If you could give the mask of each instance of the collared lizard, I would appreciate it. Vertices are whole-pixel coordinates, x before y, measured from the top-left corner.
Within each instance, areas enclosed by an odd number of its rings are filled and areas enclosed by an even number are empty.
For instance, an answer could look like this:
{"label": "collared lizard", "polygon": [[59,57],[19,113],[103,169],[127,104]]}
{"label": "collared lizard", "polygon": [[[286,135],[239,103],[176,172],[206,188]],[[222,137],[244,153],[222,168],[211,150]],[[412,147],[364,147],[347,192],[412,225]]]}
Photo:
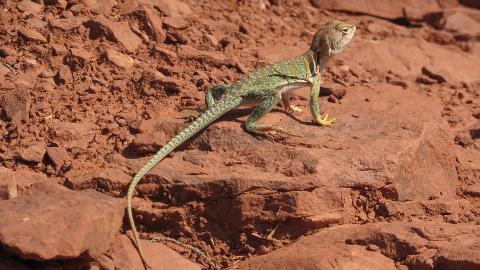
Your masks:
{"label": "collared lizard", "polygon": [[331,126],[335,120],[320,115],[318,99],[320,88],[320,75],[326,65],[333,56],[341,52],[344,47],[353,37],[356,30],[356,25],[334,20],[324,25],[314,34],[310,48],[306,52],[299,56],[266,66],[229,85],[225,84],[216,85],[208,90],[205,97],[207,108],[200,116],[162,147],[139,171],[134,177],[129,186],[127,197],[128,204],[127,209],[128,217],[139,253],[146,269],[150,268],[145,258],[139,240],[139,236],[135,226],[132,211],[132,197],[136,186],[143,176],[147,173],[172,151],[188,139],[227,112],[241,105],[256,105],[246,122],[246,130],[255,134],[268,135],[272,132],[294,135],[294,133],[281,127],[257,124],[257,121],[274,108],[281,99],[287,110],[298,111],[299,109],[290,103],[289,93],[293,90],[307,85],[311,85],[310,100],[310,109],[314,122],[320,125]]}

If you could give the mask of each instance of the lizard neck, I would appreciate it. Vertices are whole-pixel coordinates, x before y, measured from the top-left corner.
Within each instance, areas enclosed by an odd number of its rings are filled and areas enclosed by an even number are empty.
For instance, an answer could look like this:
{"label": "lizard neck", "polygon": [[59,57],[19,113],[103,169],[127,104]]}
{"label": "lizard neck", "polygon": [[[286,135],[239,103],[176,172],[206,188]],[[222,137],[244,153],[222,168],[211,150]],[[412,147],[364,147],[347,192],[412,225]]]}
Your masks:
{"label": "lizard neck", "polygon": [[328,53],[325,53],[321,51],[314,51],[310,49],[304,54],[310,59],[309,63],[313,63],[314,66],[311,68],[314,70],[318,69],[321,73],[329,61],[332,57]]}

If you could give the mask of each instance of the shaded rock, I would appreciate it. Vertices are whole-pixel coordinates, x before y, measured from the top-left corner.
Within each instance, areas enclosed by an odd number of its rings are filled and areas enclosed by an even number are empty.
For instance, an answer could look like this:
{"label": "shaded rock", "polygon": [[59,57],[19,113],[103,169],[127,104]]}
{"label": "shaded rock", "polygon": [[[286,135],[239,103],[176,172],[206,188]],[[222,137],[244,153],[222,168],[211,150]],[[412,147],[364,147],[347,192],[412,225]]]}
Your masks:
{"label": "shaded rock", "polygon": [[71,70],[69,66],[61,64],[57,73],[54,77],[55,82],[57,85],[64,84],[69,84],[73,83],[73,75]]}
{"label": "shaded rock", "polygon": [[65,148],[61,147],[47,147],[46,150],[47,155],[56,167],[59,168],[65,163],[65,161],[69,160],[69,155]]}
{"label": "shaded rock", "polygon": [[[454,79],[451,73],[450,74],[447,70],[439,69],[435,69],[435,67],[422,67],[422,73],[431,78],[432,79],[436,80],[437,82],[442,83],[449,81],[451,82],[456,80]],[[447,79],[448,77],[448,81]]]}
{"label": "shaded rock", "polygon": [[42,11],[43,10],[43,6],[40,4],[38,4],[29,0],[23,0],[17,4],[17,8],[21,11],[27,13],[38,13]]}
{"label": "shaded rock", "polygon": [[437,254],[437,250],[435,249],[428,249],[428,250],[420,254],[416,255],[408,255],[405,261],[405,263],[413,269],[417,270],[421,270],[426,269],[424,270],[434,269],[433,257]]}
{"label": "shaded rock", "polygon": [[179,46],[178,55],[179,57],[187,59],[193,59],[201,61],[209,61],[217,63],[221,63],[225,62],[226,58],[224,54],[222,52],[218,51],[205,51],[199,50],[189,45],[181,45]]}
{"label": "shaded rock", "polygon": [[465,194],[477,197],[480,197],[480,183],[476,183],[476,184],[471,185],[464,188],[463,191]]}
{"label": "shaded rock", "polygon": [[[182,256],[161,243],[152,243],[141,240],[145,255],[149,264],[151,265],[153,269],[160,270],[178,269],[187,270],[200,270],[201,266],[186,259]],[[124,235],[117,235],[111,249],[111,257],[115,265],[115,269],[122,270],[143,270],[144,267],[136,249],[133,245],[131,239]]]}
{"label": "shaded rock", "polygon": [[[107,251],[121,225],[124,212],[125,204],[123,200],[113,198],[94,191],[75,192],[55,184],[39,183],[33,185],[27,193],[22,197],[6,201],[0,201],[0,240],[3,247],[8,251],[24,259],[37,260],[64,259],[73,259],[81,255],[95,258]],[[53,225],[56,230],[51,230]],[[59,220],[63,222],[55,222]]]}
{"label": "shaded rock", "polygon": [[143,41],[136,35],[132,31],[129,26],[128,22],[114,22],[102,16],[99,16],[86,22],[85,25],[90,28],[90,37],[95,39],[102,35],[106,36],[107,38],[118,42],[126,49],[130,52],[135,52],[138,47]]}
{"label": "shaded rock", "polygon": [[325,270],[342,269],[361,270],[365,269],[378,270],[398,270],[395,266],[394,261],[386,257],[379,252],[369,251],[362,247],[342,244],[326,244],[320,241],[315,243],[302,241],[302,243],[296,243],[286,248],[274,251],[266,255],[250,258],[240,263],[238,269],[245,270],[263,269],[268,270],[285,270],[289,269],[296,270],[306,269],[313,270]]}
{"label": "shaded rock", "polygon": [[15,89],[11,90],[0,96],[0,106],[6,119],[13,122],[27,121],[29,120],[30,102],[31,104],[30,97],[30,90],[20,87]]}
{"label": "shaded rock", "polygon": [[68,53],[68,51],[64,44],[60,44],[55,43],[51,44],[51,46],[55,54],[56,55],[60,55]]}
{"label": "shaded rock", "polygon": [[107,49],[106,51],[106,55],[109,60],[117,66],[121,68],[128,69],[132,68],[134,66],[134,62],[133,58],[129,56],[116,51],[112,49]]}
{"label": "shaded rock", "polygon": [[183,16],[188,15],[192,13],[192,11],[189,5],[183,2],[176,0],[153,0],[155,1],[151,1],[155,7],[159,9],[161,12],[167,16]]}
{"label": "shaded rock", "polygon": [[454,140],[456,144],[461,145],[459,146],[466,147],[471,145],[475,142],[474,141],[472,137],[469,133],[468,131],[459,131],[455,136]]}
{"label": "shaded rock", "polygon": [[19,259],[12,256],[1,249],[0,250],[0,269],[3,270],[29,270],[33,269],[29,267],[23,262]]}
{"label": "shaded rock", "polygon": [[87,170],[81,169],[77,169],[69,170],[66,174],[66,179],[65,186],[66,186],[72,189],[92,189],[101,190],[105,192],[112,192],[118,194],[126,190],[131,180],[131,176],[127,174],[121,170],[117,168],[95,168]]}
{"label": "shaded rock", "polygon": [[19,150],[18,155],[20,159],[26,162],[38,163],[42,162],[44,156],[46,151],[46,145],[43,141],[41,142],[37,142]]}
{"label": "shaded rock", "polygon": [[466,6],[472,7],[475,8],[480,9],[480,3],[476,0],[459,0],[460,3]]}
{"label": "shaded rock", "polygon": [[141,91],[146,95],[153,95],[157,92],[162,92],[169,95],[177,94],[181,92],[182,81],[174,77],[167,77],[158,71],[150,69],[146,70],[142,73],[142,81],[147,85]]}
{"label": "shaded rock", "polygon": [[134,13],[138,16],[142,17],[144,22],[143,23],[143,27],[147,32],[157,43],[161,43],[165,41],[166,37],[165,31],[163,29],[163,25],[162,20],[157,14],[157,10],[153,9],[146,6],[142,6],[137,9]]}
{"label": "shaded rock", "polygon": [[43,35],[36,31],[36,30],[24,27],[18,27],[17,30],[19,35],[26,39],[27,40],[40,42],[45,43],[47,42],[47,40]]}
{"label": "shaded rock", "polygon": [[1,46],[0,49],[0,55],[1,57],[12,56],[16,56],[17,54],[15,50],[15,49],[5,46]]}
{"label": "shaded rock", "polygon": [[147,154],[156,152],[166,143],[167,139],[164,132],[155,132],[151,133],[141,133],[136,135],[135,138],[129,146],[130,150],[138,154]]}
{"label": "shaded rock", "polygon": [[67,0],[44,0],[44,4],[47,5],[53,5],[57,7],[62,10],[66,9],[68,2],[67,4]]}
{"label": "shaded rock", "polygon": [[438,83],[438,81],[434,79],[431,78],[431,77],[424,74],[422,74],[418,76],[415,81],[422,84],[429,85],[433,84]]}

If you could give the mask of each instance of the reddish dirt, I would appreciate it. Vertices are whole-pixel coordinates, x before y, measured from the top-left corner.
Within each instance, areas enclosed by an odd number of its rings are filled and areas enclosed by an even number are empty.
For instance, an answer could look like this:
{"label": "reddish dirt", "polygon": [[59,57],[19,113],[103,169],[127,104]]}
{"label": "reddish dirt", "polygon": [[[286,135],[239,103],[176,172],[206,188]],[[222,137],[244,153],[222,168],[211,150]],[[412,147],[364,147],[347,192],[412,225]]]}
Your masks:
{"label": "reddish dirt", "polygon": [[[144,165],[148,158],[204,108],[204,91],[214,84],[231,82],[264,65],[305,51],[316,28],[333,18],[357,24],[358,31],[351,43],[330,63],[323,76],[321,110],[338,119],[333,128],[312,126],[308,106],[308,89],[299,90],[292,99],[305,112],[292,116],[279,109],[269,114],[263,121],[281,125],[302,134],[302,138],[276,138],[274,142],[247,134],[242,125],[250,110],[242,108],[228,113],[166,158],[138,185],[133,212],[143,239],[151,239],[162,235],[199,249],[204,256],[175,242],[144,243],[155,269],[207,269],[212,262],[220,269],[480,269],[480,82],[480,7],[476,1],[458,0],[386,1],[266,0],[228,1],[159,0],[105,1],[77,0],[0,1],[0,217],[10,221],[0,220],[0,269],[142,269],[138,254],[126,237],[130,231],[126,218],[120,227],[121,213],[98,205],[104,200],[118,208],[134,173]],[[56,195],[63,203],[50,208],[41,201],[46,195],[52,204]],[[53,183],[72,190],[51,188]],[[52,240],[50,228],[59,232]],[[41,229],[24,222],[37,222]],[[52,218],[57,210],[59,221]],[[59,214],[63,211],[81,214]]]}

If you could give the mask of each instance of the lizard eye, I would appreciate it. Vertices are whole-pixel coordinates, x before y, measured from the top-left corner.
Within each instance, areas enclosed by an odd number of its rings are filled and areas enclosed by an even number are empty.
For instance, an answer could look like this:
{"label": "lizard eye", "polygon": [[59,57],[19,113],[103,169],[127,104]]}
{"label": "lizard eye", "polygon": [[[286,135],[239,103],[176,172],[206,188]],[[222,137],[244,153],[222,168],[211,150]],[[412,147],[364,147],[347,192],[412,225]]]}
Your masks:
{"label": "lizard eye", "polygon": [[341,34],[344,35],[346,35],[347,34],[349,29],[347,28],[345,28],[341,30]]}

